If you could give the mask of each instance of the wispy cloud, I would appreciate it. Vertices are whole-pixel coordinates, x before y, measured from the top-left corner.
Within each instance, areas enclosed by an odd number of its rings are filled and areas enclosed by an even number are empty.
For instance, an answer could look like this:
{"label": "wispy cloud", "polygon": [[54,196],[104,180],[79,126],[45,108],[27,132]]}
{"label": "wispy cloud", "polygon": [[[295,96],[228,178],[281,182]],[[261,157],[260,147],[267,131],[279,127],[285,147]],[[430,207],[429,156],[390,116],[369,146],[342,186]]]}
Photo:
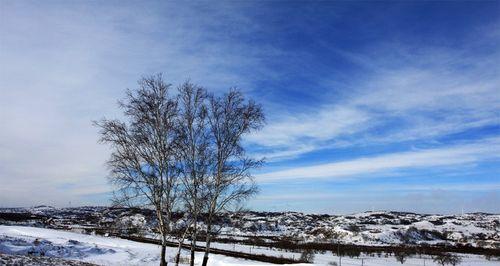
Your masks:
{"label": "wispy cloud", "polygon": [[[263,103],[268,120],[267,127],[246,139],[254,155],[265,156],[279,172],[271,172],[265,167],[257,178],[264,183],[280,182],[284,180],[343,179],[370,176],[374,173],[398,174],[401,169],[454,166],[457,170],[464,164],[478,164],[499,154],[498,134],[492,131],[446,142],[442,138],[455,133],[500,127],[499,27],[468,28],[449,37],[445,34],[436,42],[410,44],[408,27],[386,29],[383,25],[398,25],[399,12],[416,12],[411,8],[398,11],[398,17],[384,16],[383,21],[374,17],[373,25],[381,25],[367,30],[365,21],[356,18],[359,7],[344,2],[329,3],[328,13],[321,2],[304,8],[300,2],[292,5],[276,2],[243,3],[229,2],[208,3],[200,2],[183,3],[173,2],[121,3],[0,1],[0,24],[0,204],[9,205],[51,204],[66,205],[68,201],[89,204],[106,201],[88,196],[106,193],[110,188],[106,183],[107,172],[103,164],[108,156],[107,148],[97,144],[97,132],[90,121],[104,117],[120,117],[115,104],[126,88],[133,88],[140,75],[161,72],[175,85],[189,78],[213,91],[237,85],[258,102]],[[324,164],[301,167],[289,164],[290,157],[302,166],[311,164],[311,158],[319,158]],[[446,25],[430,19],[429,23],[445,33]],[[332,155],[339,146],[348,152]],[[459,45],[455,45],[457,35],[461,40]],[[412,146],[428,148],[410,150]],[[363,11],[370,15],[371,7]],[[422,39],[429,37],[422,31]]]}
{"label": "wispy cloud", "polygon": [[[400,44],[386,44],[358,54],[342,52],[343,56],[363,69],[360,79],[350,85],[350,89],[332,99],[328,97],[317,103],[316,109],[286,113],[273,117],[266,128],[250,137],[249,141],[267,148],[266,156],[272,160],[278,160],[298,156],[305,153],[338,145],[345,145],[389,142],[393,143],[410,140],[429,140],[476,128],[500,125],[500,78],[498,77],[500,54],[498,46],[483,53],[468,52],[488,43],[498,43],[498,37],[488,35],[486,31],[462,50],[427,47],[411,47]],[[337,84],[325,82],[324,86],[333,90]]]}
{"label": "wispy cloud", "polygon": [[[53,2],[43,4],[25,1],[2,1],[0,11],[0,121],[0,184],[1,201],[5,203],[11,201],[26,204],[40,200],[47,204],[66,204],[69,200],[78,201],[79,192],[59,191],[53,188],[68,183],[76,184],[93,183],[96,188],[84,189],[90,193],[107,190],[105,162],[108,153],[108,149],[97,143],[97,132],[90,122],[104,116],[119,117],[115,102],[122,97],[126,88],[133,88],[141,75],[163,72],[169,81],[177,84],[188,79],[201,84],[211,90],[226,89],[231,86],[237,86],[251,90],[251,85],[255,77],[265,78],[274,75],[274,71],[265,67],[261,58],[271,58],[279,52],[271,47],[262,46],[256,47],[240,40],[236,35],[248,35],[257,30],[258,26],[247,19],[238,6],[197,3],[183,5],[173,2],[163,3],[157,2],[120,4],[81,2],[77,3]],[[20,199],[21,194],[37,194],[38,198]],[[225,34],[215,34],[221,30]]]}
{"label": "wispy cloud", "polygon": [[290,157],[318,149],[318,144],[332,139],[339,136],[343,136],[356,133],[368,126],[368,114],[361,110],[347,106],[330,106],[314,110],[306,114],[291,115],[276,123],[271,123],[262,130],[248,137],[246,141],[258,143],[263,146],[273,148],[272,154],[266,154],[270,159]]}
{"label": "wispy cloud", "polygon": [[264,183],[269,182],[280,182],[286,180],[305,180],[312,181],[316,179],[354,179],[370,177],[370,174],[385,172],[404,169],[449,166],[459,166],[465,164],[475,163],[487,159],[498,159],[500,156],[498,152],[500,149],[500,138],[492,138],[477,143],[430,149],[417,150],[406,152],[401,152],[354,159],[352,160],[329,163],[304,167],[294,167],[284,170],[261,174],[257,175],[257,180]]}

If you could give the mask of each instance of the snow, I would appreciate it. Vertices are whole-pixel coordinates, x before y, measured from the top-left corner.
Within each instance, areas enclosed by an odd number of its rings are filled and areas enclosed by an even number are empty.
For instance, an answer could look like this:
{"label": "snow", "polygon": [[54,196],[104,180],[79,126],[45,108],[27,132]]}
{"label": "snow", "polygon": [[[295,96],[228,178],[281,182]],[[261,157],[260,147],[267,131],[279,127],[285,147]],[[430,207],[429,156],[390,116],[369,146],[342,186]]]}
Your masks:
{"label": "snow", "polygon": [[[0,225],[0,253],[13,254],[25,254],[44,255],[50,257],[57,257],[104,265],[158,265],[160,249],[157,245],[136,242],[117,238],[97,236],[50,229],[21,226],[8,226]],[[363,256],[353,258],[342,257],[342,265],[383,265],[391,266],[402,265],[393,257],[377,257]],[[264,263],[234,258],[226,256],[211,254],[209,264],[215,266],[244,265],[248,266],[267,265],[273,265]],[[460,265],[469,266],[488,266],[499,265],[499,261],[492,260],[488,261],[483,256],[459,254],[463,261]],[[254,253],[259,253],[276,256],[293,257],[297,258],[301,254],[278,250],[252,247]],[[328,251],[323,254],[315,254],[314,265],[328,265],[333,262],[337,262],[338,258]],[[408,258],[403,265],[424,265],[432,266],[436,265],[430,257],[419,257],[415,256]],[[214,246],[244,251],[248,251],[251,246],[214,243]],[[175,252],[176,248],[167,248],[167,253],[171,262]],[[202,253],[196,253],[197,266],[202,260]],[[303,266],[312,264],[293,264]],[[187,252],[182,255],[187,258]]]}
{"label": "snow", "polygon": [[[60,257],[103,265],[159,265],[159,260],[160,248],[156,245],[136,242],[122,239],[89,235],[50,229],[20,226],[6,226],[0,225],[0,253],[15,254],[30,254],[41,255],[42,251],[47,256]],[[228,257],[214,254],[210,254],[209,265],[219,266],[238,265],[256,266],[259,265],[273,265],[264,263]],[[167,248],[167,253],[171,262],[177,249],[174,248]],[[200,262],[203,255],[202,253],[196,253],[196,260]]]}
{"label": "snow", "polygon": [[[475,213],[459,215],[434,215],[403,212],[379,211],[367,212],[345,215],[306,214],[294,212],[255,212],[249,211],[238,213],[225,213],[214,227],[221,232],[218,238],[230,238],[242,240],[258,237],[267,241],[271,239],[289,238],[302,242],[326,243],[340,241],[341,243],[373,246],[380,245],[436,244],[455,245],[471,245],[477,247],[500,249],[500,214]],[[78,228],[82,231],[90,231],[94,228],[114,228],[123,234],[139,233],[143,235],[154,235],[155,217],[154,211],[146,209],[130,208],[116,208],[92,206],[69,208],[55,208],[47,206],[39,206],[32,208],[0,208],[0,214],[18,213],[26,216],[25,220],[17,221],[0,219],[0,224],[21,225],[33,225],[41,227],[64,228]],[[187,218],[182,216],[177,220],[172,221],[170,227],[178,229],[182,229],[187,222]],[[206,224],[200,220],[198,226],[200,230],[206,230]],[[31,215],[38,216],[30,219]]]}

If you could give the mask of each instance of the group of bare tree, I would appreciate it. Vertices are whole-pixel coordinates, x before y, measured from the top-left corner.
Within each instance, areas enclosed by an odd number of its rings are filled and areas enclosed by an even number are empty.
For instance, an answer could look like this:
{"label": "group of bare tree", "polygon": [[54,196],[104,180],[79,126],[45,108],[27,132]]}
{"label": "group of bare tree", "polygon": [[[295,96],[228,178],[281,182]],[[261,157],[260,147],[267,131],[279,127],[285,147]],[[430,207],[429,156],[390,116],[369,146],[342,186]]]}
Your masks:
{"label": "group of bare tree", "polygon": [[140,79],[138,90],[128,90],[125,99],[118,104],[124,113],[125,121],[104,119],[94,123],[100,128],[101,142],[111,145],[111,154],[108,164],[110,171],[110,181],[116,186],[114,200],[121,205],[138,206],[148,206],[154,208],[157,220],[157,230],[161,237],[161,265],[166,265],[166,245],[172,230],[172,213],[177,210],[184,211],[190,222],[180,240],[175,264],[179,263],[181,244],[188,235],[191,242],[191,251],[190,264],[194,265],[194,254],[198,235],[200,230],[198,221],[201,216],[205,217],[205,252],[202,265],[207,265],[211,242],[215,232],[214,219],[221,213],[237,206],[258,191],[249,170],[261,165],[262,161],[253,159],[247,156],[242,145],[242,137],[252,131],[260,129],[264,122],[264,117],[261,106],[250,100],[246,100],[240,91],[232,89],[220,96],[210,94],[203,88],[188,82],[181,85],[176,90],[164,81],[161,74]]}

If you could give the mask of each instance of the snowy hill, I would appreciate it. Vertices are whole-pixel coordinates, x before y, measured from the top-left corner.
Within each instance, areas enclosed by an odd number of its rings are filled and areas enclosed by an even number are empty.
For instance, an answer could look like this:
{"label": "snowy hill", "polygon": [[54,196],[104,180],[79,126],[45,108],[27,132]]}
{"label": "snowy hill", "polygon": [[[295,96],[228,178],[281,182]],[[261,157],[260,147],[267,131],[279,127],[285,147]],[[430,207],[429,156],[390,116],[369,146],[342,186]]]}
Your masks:
{"label": "snowy hill", "polygon": [[[500,214],[475,213],[460,215],[434,215],[399,212],[383,212],[367,212],[349,215],[324,215],[306,214],[294,212],[256,212],[228,213],[218,219],[218,225],[221,230],[219,239],[238,239],[243,240],[258,237],[265,241],[288,239],[304,243],[325,243],[340,242],[345,244],[368,245],[413,245],[417,244],[440,245],[465,245],[496,249],[500,249]],[[32,225],[42,227],[60,228],[65,227],[73,229],[102,228],[128,233],[151,233],[150,228],[155,224],[153,211],[145,209],[97,207],[57,208],[45,206],[30,208],[8,208],[0,209],[0,224]],[[186,222],[182,214],[177,214],[173,227],[181,228]]]}
{"label": "snowy hill", "polygon": [[500,248],[500,215],[477,213],[453,216],[445,215],[430,215],[396,212],[368,212],[350,215],[311,215],[290,212],[284,213],[265,213],[251,212],[240,215],[231,216],[232,226],[226,231],[239,235],[255,234],[260,235],[285,235],[306,242],[324,242],[339,241],[344,243],[368,245],[393,244],[467,244],[480,247]]}

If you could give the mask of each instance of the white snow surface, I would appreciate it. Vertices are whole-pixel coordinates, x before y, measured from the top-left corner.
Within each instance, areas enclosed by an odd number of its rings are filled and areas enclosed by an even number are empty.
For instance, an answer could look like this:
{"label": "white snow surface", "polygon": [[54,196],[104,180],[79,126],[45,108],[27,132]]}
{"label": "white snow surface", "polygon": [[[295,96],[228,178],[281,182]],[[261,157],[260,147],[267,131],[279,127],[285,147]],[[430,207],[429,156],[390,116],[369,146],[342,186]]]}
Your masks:
{"label": "white snow surface", "polygon": [[[24,254],[42,255],[82,261],[103,265],[158,265],[160,249],[157,245],[136,242],[117,238],[89,235],[58,230],[21,226],[8,226],[0,225],[0,253],[25,255]],[[379,265],[395,266],[402,264],[391,257],[376,257],[363,256],[355,258],[342,257],[342,265]],[[242,265],[250,266],[265,265],[273,265],[264,263],[211,254],[209,264],[215,266]],[[460,265],[469,266],[487,266],[500,265],[499,261],[487,260],[482,256],[458,254],[463,259]],[[315,254],[314,265],[329,265],[333,262],[337,262],[339,258],[328,252],[321,254]],[[403,265],[424,265],[432,266],[436,265],[430,257],[409,257]],[[271,249],[264,252],[253,252],[276,256],[293,257],[297,258],[301,254]],[[171,262],[176,251],[176,248],[167,248],[167,253]],[[197,266],[201,264],[202,253],[196,253]],[[244,251],[250,246],[236,245],[235,249]],[[226,245],[214,243],[217,247],[221,248]],[[314,264],[293,264],[298,266],[312,265]],[[187,251],[182,255],[187,257]],[[233,249],[229,245],[226,249]]]}
{"label": "white snow surface", "polygon": [[[156,245],[136,242],[117,238],[88,235],[64,231],[50,229],[20,226],[6,226],[0,225],[0,253],[13,254],[18,254],[22,255],[27,254],[42,255],[83,261],[103,265],[158,265],[159,261],[160,247]],[[249,266],[266,265],[273,265],[258,262],[228,257],[226,256],[210,254],[209,265],[219,266],[236,265],[245,265]],[[172,262],[176,250],[175,248],[167,248],[168,260]],[[200,264],[203,254],[197,252],[196,257],[197,264]]]}

